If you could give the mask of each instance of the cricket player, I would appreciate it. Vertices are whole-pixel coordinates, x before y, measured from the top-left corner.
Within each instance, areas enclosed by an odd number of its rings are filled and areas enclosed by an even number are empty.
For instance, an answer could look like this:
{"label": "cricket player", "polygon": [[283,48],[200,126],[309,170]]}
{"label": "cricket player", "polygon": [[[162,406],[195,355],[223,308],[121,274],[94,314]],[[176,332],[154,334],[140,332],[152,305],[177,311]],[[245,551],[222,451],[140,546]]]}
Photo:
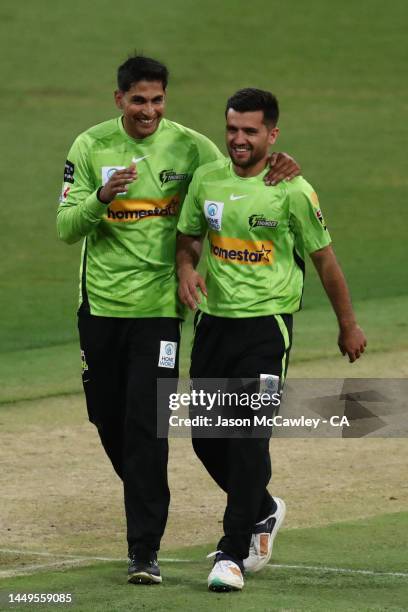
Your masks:
{"label": "cricket player", "polygon": [[[340,351],[353,362],[365,351],[366,339],[355,318],[346,282],[334,253],[315,190],[302,176],[268,189],[263,182],[270,148],[278,137],[278,102],[270,92],[254,89],[243,89],[233,95],[226,104],[226,144],[231,158],[218,160],[201,167],[194,174],[180,217],[177,256],[180,300],[193,310],[200,304],[195,320],[195,333],[191,359],[191,378],[259,378],[265,375],[279,378],[282,386],[287,369],[292,338],[292,315],[301,307],[306,253],[312,259],[338,320]],[[224,534],[218,544],[214,565],[208,579],[209,589],[217,591],[243,589],[243,571],[260,571],[271,557],[273,541],[285,515],[285,503],[269,494],[266,488],[271,476],[269,438],[209,438],[193,438],[194,450],[211,476],[227,494],[227,504],[223,520]],[[207,275],[205,281],[196,270],[204,235],[208,235]]]}
{"label": "cricket player", "polygon": [[[205,136],[163,117],[168,77],[167,67],[152,58],[133,56],[118,68],[118,87],[113,97],[121,115],[91,128],[78,136],[68,153],[57,219],[58,236],[69,245],[83,239],[78,320],[82,359],[83,381],[89,419],[96,426],[103,446],[116,472],[123,482],[129,559],[128,582],[154,584],[162,581],[157,556],[166,523],[170,498],[167,477],[168,442],[156,436],[156,379],[168,377],[176,380],[178,373],[180,326],[184,308],[179,302],[175,269],[176,227],[179,212],[194,171],[204,163],[225,159],[216,146]],[[282,154],[276,159],[269,178],[271,182],[299,174],[299,167],[289,156]]]}

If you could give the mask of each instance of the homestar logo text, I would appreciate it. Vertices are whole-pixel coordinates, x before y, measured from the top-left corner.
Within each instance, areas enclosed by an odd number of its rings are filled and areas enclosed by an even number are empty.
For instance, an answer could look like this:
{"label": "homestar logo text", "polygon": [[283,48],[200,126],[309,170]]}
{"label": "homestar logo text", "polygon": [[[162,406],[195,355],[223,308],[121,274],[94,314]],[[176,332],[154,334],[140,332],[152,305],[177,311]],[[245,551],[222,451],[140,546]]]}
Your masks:
{"label": "homestar logo text", "polygon": [[210,237],[210,249],[211,255],[223,261],[236,264],[263,265],[271,265],[273,262],[273,243],[270,241],[253,241],[221,237],[215,235]]}
{"label": "homestar logo text", "polygon": [[179,197],[178,195],[160,200],[147,200],[122,199],[114,200],[109,206],[105,217],[107,221],[114,222],[133,222],[152,217],[161,217],[174,216],[177,214],[179,203]]}
{"label": "homestar logo text", "polygon": [[224,203],[216,201],[205,200],[204,205],[204,213],[208,223],[210,229],[216,231],[220,231],[222,224],[222,218]]}

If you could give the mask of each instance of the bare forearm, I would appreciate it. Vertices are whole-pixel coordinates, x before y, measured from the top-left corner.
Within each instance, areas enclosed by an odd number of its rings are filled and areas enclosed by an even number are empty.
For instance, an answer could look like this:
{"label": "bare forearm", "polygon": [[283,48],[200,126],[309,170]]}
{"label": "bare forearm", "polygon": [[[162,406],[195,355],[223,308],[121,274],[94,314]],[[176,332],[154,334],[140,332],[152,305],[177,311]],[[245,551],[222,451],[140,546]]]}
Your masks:
{"label": "bare forearm", "polygon": [[202,250],[202,237],[188,236],[184,234],[179,234],[177,238],[177,246],[176,259],[178,276],[180,276],[180,271],[187,268],[194,269],[196,268],[200,259]]}
{"label": "bare forearm", "polygon": [[351,363],[359,358],[364,351],[367,344],[364,333],[357,324],[350,297],[349,291],[342,271],[337,261],[333,249],[329,246],[311,254],[312,260],[317,270],[324,288],[329,298],[338,320],[340,330],[339,334],[338,343],[340,349],[343,355],[347,354]]}
{"label": "bare forearm", "polygon": [[338,263],[334,253],[330,247],[327,247],[321,251],[314,252],[311,256],[321,280],[322,284],[335,312],[340,327],[357,324],[351,301],[349,290],[343,273]]}
{"label": "bare forearm", "polygon": [[179,287],[178,292],[181,302],[187,306],[194,311],[200,303],[201,299],[197,288],[199,288],[202,294],[207,295],[207,291],[205,281],[195,269],[200,259],[202,248],[202,238],[179,234],[177,240],[177,252],[176,256],[177,264],[177,273],[179,280]]}

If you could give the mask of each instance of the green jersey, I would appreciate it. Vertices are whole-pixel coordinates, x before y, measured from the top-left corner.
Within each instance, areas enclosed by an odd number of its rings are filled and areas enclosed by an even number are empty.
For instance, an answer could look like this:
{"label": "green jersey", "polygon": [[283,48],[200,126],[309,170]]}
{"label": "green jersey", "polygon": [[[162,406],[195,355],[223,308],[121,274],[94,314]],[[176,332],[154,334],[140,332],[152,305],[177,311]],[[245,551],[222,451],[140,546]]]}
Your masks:
{"label": "green jersey", "polygon": [[[177,284],[175,270],[175,247],[177,219],[193,173],[201,165],[224,157],[210,140],[198,133],[166,119],[162,119],[155,133],[143,139],[136,140],[126,133],[119,117],[93,127],[79,136],[70,150],[65,167],[64,180],[58,213],[57,224],[59,236],[68,243],[73,243],[85,237],[82,253],[80,292],[80,302],[88,302],[91,314],[102,316],[125,317],[181,317],[183,312],[177,298]],[[138,177],[124,194],[120,194],[107,206],[96,198],[97,189],[108,181],[114,171],[128,167],[132,161],[136,162]]]}
{"label": "green jersey", "polygon": [[291,181],[279,183],[276,187],[265,186],[263,179],[267,171],[252,178],[241,178],[235,174],[231,161],[224,159],[206,165],[198,169],[194,175],[181,214],[178,226],[180,232],[190,235],[203,235],[208,231],[207,282],[208,297],[203,296],[200,305],[201,310],[212,315],[224,317],[251,317],[295,312],[300,308],[303,286],[305,253],[310,253],[326,246],[331,242],[314,189],[300,176]]}

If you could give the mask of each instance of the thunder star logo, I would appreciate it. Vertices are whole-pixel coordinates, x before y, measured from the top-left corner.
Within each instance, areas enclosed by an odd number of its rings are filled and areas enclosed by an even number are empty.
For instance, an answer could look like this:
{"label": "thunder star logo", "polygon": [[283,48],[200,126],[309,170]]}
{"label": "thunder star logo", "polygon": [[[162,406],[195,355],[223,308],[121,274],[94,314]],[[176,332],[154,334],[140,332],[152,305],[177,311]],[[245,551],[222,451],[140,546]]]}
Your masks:
{"label": "thunder star logo", "polygon": [[161,182],[161,186],[163,187],[163,185],[169,182],[176,181],[183,181],[188,179],[189,175],[186,173],[178,173],[173,170],[162,170],[159,174],[159,178]]}
{"label": "thunder star logo", "polygon": [[274,228],[278,225],[278,221],[264,218],[266,217],[262,214],[252,214],[248,219],[249,225],[249,229],[252,230],[257,227],[261,227]]}

